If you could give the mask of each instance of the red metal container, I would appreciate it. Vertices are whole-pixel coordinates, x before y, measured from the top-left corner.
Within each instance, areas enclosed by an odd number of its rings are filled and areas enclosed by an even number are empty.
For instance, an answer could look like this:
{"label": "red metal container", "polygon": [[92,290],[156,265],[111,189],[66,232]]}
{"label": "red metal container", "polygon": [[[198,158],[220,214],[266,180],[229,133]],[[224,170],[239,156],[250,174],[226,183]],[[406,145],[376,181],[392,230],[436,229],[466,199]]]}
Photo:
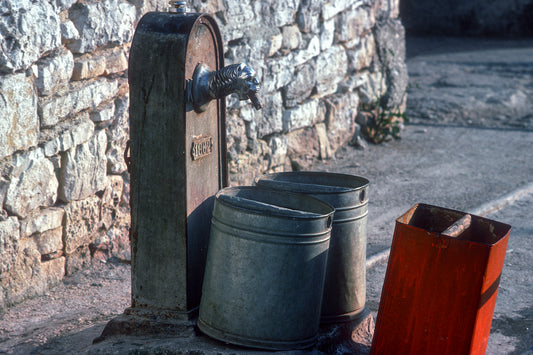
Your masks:
{"label": "red metal container", "polygon": [[461,212],[423,204],[417,204],[397,220],[376,322],[371,354],[484,354],[486,350],[499,283],[511,227],[505,224]]}

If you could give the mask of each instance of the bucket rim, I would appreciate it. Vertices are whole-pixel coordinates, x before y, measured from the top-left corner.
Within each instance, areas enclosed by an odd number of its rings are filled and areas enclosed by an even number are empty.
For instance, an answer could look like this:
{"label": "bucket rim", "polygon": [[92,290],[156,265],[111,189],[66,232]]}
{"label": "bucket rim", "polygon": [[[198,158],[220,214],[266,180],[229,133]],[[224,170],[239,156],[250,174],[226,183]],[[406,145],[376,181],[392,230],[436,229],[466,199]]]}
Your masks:
{"label": "bucket rim", "polygon": [[424,231],[428,233],[428,237],[459,241],[460,243],[464,243],[484,246],[485,247],[495,247],[504,242],[509,237],[512,227],[511,225],[501,222],[489,219],[485,217],[471,214],[472,220],[489,225],[495,230],[492,233],[492,239],[487,240],[483,240],[468,238],[463,238],[463,236],[453,237],[448,236],[437,230],[428,230],[421,226],[411,223],[411,220],[414,214],[419,210],[434,210],[446,213],[454,213],[462,216],[468,213],[457,210],[425,203],[416,203],[406,212],[397,218],[396,219],[396,223],[412,229]]}
{"label": "bucket rim", "polygon": [[[300,193],[325,194],[335,194],[348,193],[360,191],[369,187],[370,181],[366,178],[361,176],[348,174],[316,171],[301,171],[297,172],[287,172],[269,173],[258,176],[253,180],[255,184],[260,185],[260,181],[266,181],[269,183],[277,183],[278,186],[281,185],[291,186],[291,192]],[[327,177],[339,179],[344,179],[352,184],[346,184],[320,183],[309,181],[299,181],[288,179],[275,180],[274,177],[289,177],[299,177],[297,176],[311,179],[321,177],[325,178]]]}
{"label": "bucket rim", "polygon": [[197,323],[198,328],[205,334],[219,341],[225,342],[237,345],[258,349],[282,351],[291,350],[301,350],[306,349],[315,344],[318,337],[318,331],[311,337],[298,340],[281,340],[255,339],[251,337],[247,337],[221,330],[205,321],[199,316]]}
{"label": "bucket rim", "polygon": [[[264,211],[249,209],[236,203],[232,203],[227,200],[220,197],[231,191],[242,191],[246,190],[251,191],[260,191],[264,193],[282,195],[291,195],[316,204],[320,206],[324,209],[324,212],[301,211],[305,213],[290,215],[286,213],[277,213],[271,212],[270,214],[274,216],[289,218],[299,220],[313,220],[328,219],[328,226],[330,226],[334,215],[335,209],[332,205],[318,198],[306,195],[300,193],[280,191],[270,189],[258,186],[235,186],[231,187],[227,187],[220,190],[216,193],[215,198],[217,202],[232,208],[240,210],[250,214],[260,215],[264,215]],[[299,210],[292,209],[296,212]]]}

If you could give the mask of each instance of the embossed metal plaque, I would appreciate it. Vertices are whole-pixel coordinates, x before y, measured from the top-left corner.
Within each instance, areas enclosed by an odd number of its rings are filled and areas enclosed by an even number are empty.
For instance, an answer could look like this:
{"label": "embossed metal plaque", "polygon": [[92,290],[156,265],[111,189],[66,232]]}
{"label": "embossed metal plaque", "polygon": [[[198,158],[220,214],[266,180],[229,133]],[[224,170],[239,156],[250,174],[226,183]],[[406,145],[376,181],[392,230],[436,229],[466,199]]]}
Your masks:
{"label": "embossed metal plaque", "polygon": [[201,158],[209,155],[213,152],[214,142],[213,137],[209,136],[203,136],[199,137],[193,138],[191,150],[191,155],[193,160],[197,160]]}

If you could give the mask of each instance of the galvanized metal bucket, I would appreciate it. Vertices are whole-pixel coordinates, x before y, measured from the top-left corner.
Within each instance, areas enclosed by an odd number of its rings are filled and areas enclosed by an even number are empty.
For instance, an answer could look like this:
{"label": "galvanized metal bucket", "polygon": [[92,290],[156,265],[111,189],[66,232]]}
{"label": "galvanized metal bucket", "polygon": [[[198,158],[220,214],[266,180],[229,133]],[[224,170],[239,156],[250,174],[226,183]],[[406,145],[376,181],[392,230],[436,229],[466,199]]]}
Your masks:
{"label": "galvanized metal bucket", "polygon": [[264,175],[256,179],[256,185],[271,189],[302,193],[318,198],[330,204],[336,209],[333,222],[322,308],[321,322],[325,323],[354,320],[363,314],[366,298],[366,222],[368,211],[368,190],[369,182],[366,178],[352,175],[321,172],[284,172]]}
{"label": "galvanized metal bucket", "polygon": [[265,349],[281,350],[306,348],[314,344],[319,327],[321,306],[332,220],[334,209],[327,203],[305,195],[273,191],[256,187],[230,187],[222,190],[216,195],[199,313],[198,326],[202,332],[216,339],[235,344]]}

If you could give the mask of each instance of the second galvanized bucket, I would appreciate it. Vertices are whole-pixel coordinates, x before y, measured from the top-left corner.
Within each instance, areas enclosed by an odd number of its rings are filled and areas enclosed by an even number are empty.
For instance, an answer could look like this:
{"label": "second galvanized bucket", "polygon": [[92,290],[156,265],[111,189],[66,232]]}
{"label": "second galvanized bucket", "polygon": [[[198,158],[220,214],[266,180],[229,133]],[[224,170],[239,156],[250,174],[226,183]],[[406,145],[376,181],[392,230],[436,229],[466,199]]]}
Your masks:
{"label": "second galvanized bucket", "polygon": [[332,220],[334,209],[327,203],[305,195],[274,191],[255,187],[233,187],[221,190],[216,196],[199,313],[198,326],[201,331],[214,338],[230,343],[266,349],[279,350],[306,348],[315,342],[319,327],[321,306]]}
{"label": "second galvanized bucket", "polygon": [[332,205],[335,209],[330,245],[322,309],[321,321],[325,323],[354,320],[363,314],[366,297],[366,222],[368,211],[368,191],[369,181],[365,178],[351,175],[322,172],[286,172],[280,173],[267,174],[256,179],[256,185],[264,187],[279,190],[306,194],[320,199]]}

